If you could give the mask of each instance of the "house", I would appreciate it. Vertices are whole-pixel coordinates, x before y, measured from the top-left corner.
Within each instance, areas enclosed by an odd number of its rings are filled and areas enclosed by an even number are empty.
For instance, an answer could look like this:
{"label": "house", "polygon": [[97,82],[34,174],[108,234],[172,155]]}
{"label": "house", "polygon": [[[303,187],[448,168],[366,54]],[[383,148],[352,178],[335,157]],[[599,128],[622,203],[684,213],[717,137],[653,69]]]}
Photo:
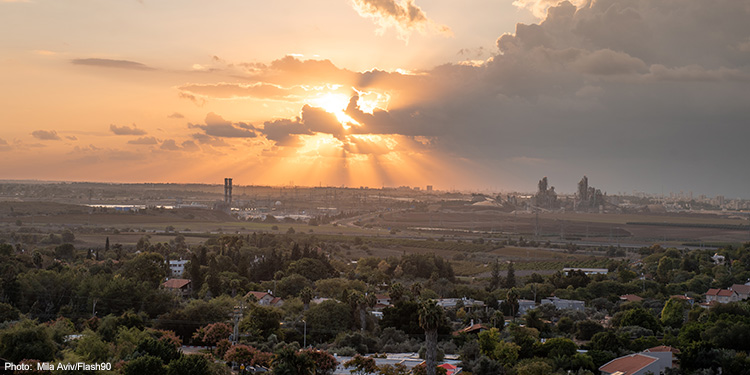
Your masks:
{"label": "house", "polygon": [[184,275],[185,267],[188,262],[188,260],[169,260],[169,269],[171,273],[171,277],[175,277],[180,278]]}
{"label": "house", "polygon": [[567,267],[562,269],[563,273],[568,274],[572,271],[581,271],[585,274],[590,276],[591,275],[601,274],[605,275],[609,273],[608,269],[594,268],[571,268]]}
{"label": "house", "polygon": [[470,334],[477,334],[483,331],[489,330],[491,327],[481,324],[475,324],[473,319],[472,319],[469,326],[459,330],[453,332],[453,335],[459,335],[463,333]]}
{"label": "house", "polygon": [[719,253],[715,253],[712,257],[713,262],[718,265],[721,265],[725,263],[725,257],[722,255],[717,254]]}
{"label": "house", "polygon": [[518,310],[518,314],[522,315],[526,313],[529,310],[533,309],[537,306],[536,305],[535,301],[531,300],[519,299],[518,302],[519,305]]}
{"label": "house", "polygon": [[246,294],[245,298],[254,298],[260,306],[266,306],[279,307],[283,305],[283,300],[279,297],[275,297],[269,292],[265,292],[251,291]]}
{"label": "house", "polygon": [[677,359],[676,355],[680,353],[680,350],[672,347],[668,346],[661,345],[656,347],[650,348],[643,351],[643,353],[647,355],[652,356],[659,358],[664,361],[668,361],[672,363],[672,367],[674,368],[678,367],[677,363]]}
{"label": "house", "polygon": [[739,300],[744,300],[750,298],[750,285],[744,284],[734,284],[728,289],[737,293],[738,295]]}
{"label": "house", "polygon": [[446,371],[446,375],[455,375],[460,373],[462,369],[454,365],[447,363],[443,363],[443,364],[436,366],[439,367],[444,368]]}
{"label": "house", "polygon": [[578,311],[584,311],[585,307],[584,301],[577,300],[573,300],[561,299],[557,297],[550,297],[541,300],[541,305],[550,304],[554,305],[556,309],[560,310],[564,310],[568,309]]}
{"label": "house", "polygon": [[[518,302],[518,310],[515,315],[523,315],[529,310],[536,308],[536,304],[535,301],[522,299],[520,299],[516,302]],[[497,300],[498,305],[502,305],[504,301],[505,300]]]}
{"label": "house", "polygon": [[664,369],[672,367],[671,352],[669,361],[654,355],[649,355],[642,353],[637,353],[617,358],[599,367],[599,369],[602,375],[644,375],[648,373],[657,375],[663,373]]}
{"label": "house", "polygon": [[692,306],[694,303],[695,302],[693,298],[689,297],[686,295],[674,295],[670,296],[670,299],[676,299],[684,301],[688,303]]}
{"label": "house", "polygon": [[724,303],[735,302],[740,300],[738,293],[732,290],[728,289],[719,289],[713,288],[708,290],[705,294],[705,299],[707,304],[710,304],[714,302],[720,303]]}
{"label": "house", "polygon": [[460,305],[466,308],[473,308],[477,307],[479,308],[484,307],[484,302],[475,300],[471,298],[464,297],[462,298],[442,298],[438,300],[436,304],[441,307],[445,309],[452,308],[456,308]]}
{"label": "house", "polygon": [[628,294],[620,296],[620,300],[624,301],[633,302],[639,302],[643,300],[643,298],[639,296],[632,294]]}
{"label": "house", "polygon": [[185,279],[170,279],[161,284],[161,288],[172,292],[183,297],[189,297],[192,292],[192,285],[191,280]]}
{"label": "house", "polygon": [[390,306],[391,304],[391,299],[389,295],[387,294],[376,294],[377,302],[377,304],[381,305]]}

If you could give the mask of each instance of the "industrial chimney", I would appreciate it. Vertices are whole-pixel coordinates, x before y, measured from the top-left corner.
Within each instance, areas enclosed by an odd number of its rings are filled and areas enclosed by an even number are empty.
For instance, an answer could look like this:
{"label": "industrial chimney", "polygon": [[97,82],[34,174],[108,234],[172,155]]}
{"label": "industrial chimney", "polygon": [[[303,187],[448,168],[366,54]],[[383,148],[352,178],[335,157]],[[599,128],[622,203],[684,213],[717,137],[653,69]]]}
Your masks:
{"label": "industrial chimney", "polygon": [[224,198],[224,202],[229,205],[231,205],[232,201],[232,178],[225,178],[224,185],[225,193]]}

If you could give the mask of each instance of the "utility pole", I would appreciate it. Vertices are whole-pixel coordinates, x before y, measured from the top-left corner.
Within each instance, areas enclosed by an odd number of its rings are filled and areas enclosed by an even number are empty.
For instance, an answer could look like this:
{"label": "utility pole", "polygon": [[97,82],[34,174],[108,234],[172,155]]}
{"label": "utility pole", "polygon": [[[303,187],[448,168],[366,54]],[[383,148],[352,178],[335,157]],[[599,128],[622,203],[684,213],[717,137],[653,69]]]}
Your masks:
{"label": "utility pole", "polygon": [[240,305],[234,307],[233,315],[234,325],[233,329],[232,344],[235,345],[237,344],[239,336],[239,323],[243,315],[243,308],[244,310],[243,302],[240,302]]}

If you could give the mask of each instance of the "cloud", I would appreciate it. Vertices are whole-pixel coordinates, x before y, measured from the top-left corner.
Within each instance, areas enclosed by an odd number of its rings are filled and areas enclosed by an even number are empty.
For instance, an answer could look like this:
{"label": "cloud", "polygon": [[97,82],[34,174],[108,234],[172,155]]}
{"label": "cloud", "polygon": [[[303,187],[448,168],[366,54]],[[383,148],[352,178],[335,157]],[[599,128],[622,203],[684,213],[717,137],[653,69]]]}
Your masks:
{"label": "cloud", "polygon": [[163,141],[160,147],[162,150],[177,151],[181,150],[181,148],[177,145],[175,140],[171,139],[168,139]]}
{"label": "cloud", "polygon": [[300,87],[288,88],[284,88],[277,85],[265,83],[244,84],[230,83],[220,83],[216,84],[188,84],[178,87],[179,90],[196,95],[215,98],[256,98],[282,100],[286,100],[293,99],[297,100],[303,97],[305,90]]}
{"label": "cloud", "polygon": [[178,95],[179,98],[186,99],[191,101],[196,105],[200,107],[204,106],[206,102],[207,101],[203,98],[199,98],[192,94],[184,92],[180,92]]}
{"label": "cloud", "polygon": [[182,119],[186,117],[180,113],[176,112],[175,112],[168,116],[167,116],[168,118],[175,119]]}
{"label": "cloud", "polygon": [[220,116],[212,112],[207,115],[205,120],[206,124],[189,124],[188,127],[193,128],[202,129],[207,136],[227,138],[253,138],[257,136],[254,125],[244,123],[233,123],[224,119]]}
{"label": "cloud", "polygon": [[78,139],[76,136],[65,136],[65,138],[69,140],[74,141]]}
{"label": "cloud", "polygon": [[81,65],[98,67],[107,68],[111,68],[133,70],[139,70],[143,71],[154,70],[154,69],[144,64],[137,62],[125,60],[118,60],[98,58],[86,58],[82,59],[74,59],[70,62],[75,65]]}
{"label": "cloud", "polygon": [[131,128],[131,126],[124,125],[122,126],[117,126],[111,123],[110,127],[110,131],[117,135],[144,135],[148,133],[142,129],[138,129],[134,123]]}
{"label": "cloud", "polygon": [[62,139],[60,137],[55,130],[49,130],[51,131],[43,130],[36,130],[31,133],[33,137],[42,140],[58,140]]}
{"label": "cloud", "polygon": [[11,147],[5,139],[0,138],[0,151],[4,151],[12,149],[11,148]]}
{"label": "cloud", "polygon": [[127,142],[128,144],[139,145],[154,145],[158,143],[157,139],[154,137],[141,137],[139,138],[134,140],[130,140]]}
{"label": "cloud", "polygon": [[199,142],[200,144],[215,147],[229,147],[230,145],[226,142],[220,138],[215,137],[211,136],[201,133],[192,134],[192,138]]}
{"label": "cloud", "polygon": [[414,31],[424,34],[439,34],[447,36],[453,35],[450,28],[444,25],[440,25],[429,19],[423,10],[415,4],[413,0],[353,0],[353,6],[360,16],[371,19],[380,26],[379,33],[384,33],[386,29],[393,27],[398,33],[401,40],[408,41],[409,35]]}

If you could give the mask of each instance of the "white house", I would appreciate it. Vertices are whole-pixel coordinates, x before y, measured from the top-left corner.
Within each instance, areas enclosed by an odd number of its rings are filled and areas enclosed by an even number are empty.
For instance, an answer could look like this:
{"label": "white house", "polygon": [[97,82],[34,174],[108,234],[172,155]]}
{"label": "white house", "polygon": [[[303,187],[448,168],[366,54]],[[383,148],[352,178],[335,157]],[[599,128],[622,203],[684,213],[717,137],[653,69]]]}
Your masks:
{"label": "white house", "polygon": [[179,259],[181,260],[169,260],[169,268],[171,273],[171,277],[177,278],[181,278],[184,275],[185,267],[188,262],[188,260],[183,260]]}

